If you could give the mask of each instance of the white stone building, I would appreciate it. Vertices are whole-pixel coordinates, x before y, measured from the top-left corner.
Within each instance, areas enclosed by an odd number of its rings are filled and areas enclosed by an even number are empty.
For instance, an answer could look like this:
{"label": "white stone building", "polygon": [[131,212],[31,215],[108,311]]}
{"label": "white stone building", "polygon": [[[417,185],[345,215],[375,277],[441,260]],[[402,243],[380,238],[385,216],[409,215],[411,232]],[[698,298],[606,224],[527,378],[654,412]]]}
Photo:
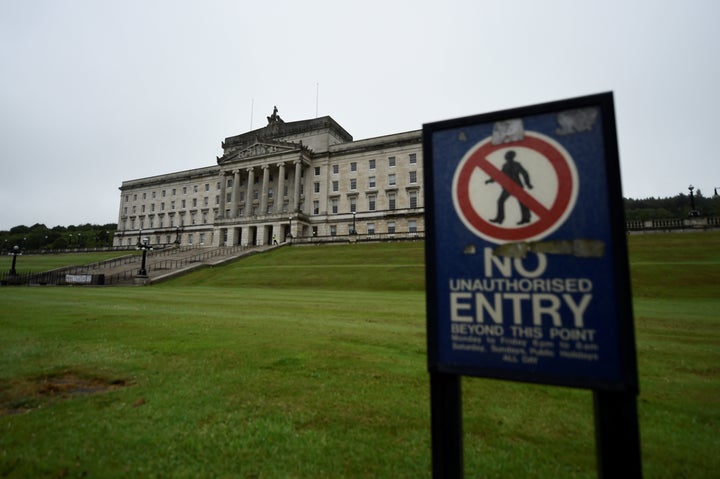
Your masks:
{"label": "white stone building", "polygon": [[344,238],[366,240],[412,235],[424,232],[422,134],[419,130],[357,141],[329,116],[304,121],[284,122],[275,111],[265,127],[225,139],[222,143],[223,154],[213,166],[122,182],[118,226],[114,241],[115,246],[134,246],[140,237],[148,239],[151,245],[166,244],[178,241],[184,245],[259,245],[285,241],[291,237],[298,241],[330,241]]}

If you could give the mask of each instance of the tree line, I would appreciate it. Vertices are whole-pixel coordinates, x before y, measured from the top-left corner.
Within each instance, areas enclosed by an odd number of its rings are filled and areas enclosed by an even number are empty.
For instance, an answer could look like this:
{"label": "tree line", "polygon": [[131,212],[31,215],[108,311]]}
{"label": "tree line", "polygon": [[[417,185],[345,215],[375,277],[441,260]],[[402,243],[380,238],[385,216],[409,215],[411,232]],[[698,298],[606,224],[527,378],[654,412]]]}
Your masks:
{"label": "tree line", "polygon": [[700,216],[720,216],[720,197],[716,189],[712,196],[706,196],[698,189],[693,192],[692,200],[690,194],[679,194],[673,197],[636,199],[624,198],[624,205],[626,220],[672,219],[677,218],[688,218],[693,210]]}
{"label": "tree line", "polygon": [[24,250],[55,250],[95,248],[110,247],[113,243],[113,237],[117,227],[115,223],[101,225],[83,224],[85,225],[57,226],[50,228],[43,224],[37,224],[30,226],[19,225],[4,231],[0,231],[0,249],[5,253],[11,251],[15,245]]}

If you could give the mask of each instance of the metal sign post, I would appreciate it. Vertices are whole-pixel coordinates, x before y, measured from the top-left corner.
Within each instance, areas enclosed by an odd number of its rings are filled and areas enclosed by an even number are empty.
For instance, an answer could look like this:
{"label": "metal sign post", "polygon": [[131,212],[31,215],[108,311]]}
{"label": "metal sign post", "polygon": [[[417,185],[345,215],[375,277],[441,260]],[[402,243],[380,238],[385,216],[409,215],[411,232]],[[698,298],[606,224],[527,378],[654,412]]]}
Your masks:
{"label": "metal sign post", "polygon": [[[636,406],[638,386],[627,251],[612,93],[590,96],[424,125],[423,134],[425,180],[428,349],[433,421],[433,460],[435,477],[462,477],[462,451],[448,452],[448,445],[462,449],[461,432],[446,430],[461,421],[459,380],[465,375],[593,389],[594,393],[599,472],[603,476],[615,460],[641,475]],[[618,461],[616,444],[624,444],[623,459]]]}

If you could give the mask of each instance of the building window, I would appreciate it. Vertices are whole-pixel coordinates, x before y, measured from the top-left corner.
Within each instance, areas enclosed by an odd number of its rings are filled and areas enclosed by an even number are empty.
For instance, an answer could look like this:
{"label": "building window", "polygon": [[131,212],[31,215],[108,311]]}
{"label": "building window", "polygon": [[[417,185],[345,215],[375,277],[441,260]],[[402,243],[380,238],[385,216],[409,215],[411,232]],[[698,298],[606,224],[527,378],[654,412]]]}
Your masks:
{"label": "building window", "polygon": [[145,205],[141,205],[141,213],[145,213],[145,209],[146,209]]}
{"label": "building window", "polygon": [[375,227],[374,223],[367,223],[367,234],[370,235],[375,234]]}
{"label": "building window", "polygon": [[154,190],[151,194],[151,198],[154,199],[156,199],[156,193]]}
{"label": "building window", "polygon": [[409,174],[409,182],[410,184],[414,184],[417,183],[417,171],[410,171]]}
{"label": "building window", "polygon": [[339,182],[337,180],[332,182],[332,191],[335,192],[339,191]]}
{"label": "building window", "polygon": [[193,188],[193,192],[196,193],[198,192],[198,185],[194,185]]}
{"label": "building window", "polygon": [[376,196],[374,195],[368,195],[368,210],[370,211],[374,211],[376,208]]}
{"label": "building window", "polygon": [[182,188],[183,194],[187,194],[187,187],[183,186],[185,187]]}
{"label": "building window", "polygon": [[254,189],[252,192],[253,201],[254,200],[258,200],[259,198],[259,193],[257,189]]}
{"label": "building window", "polygon": [[155,203],[151,204],[151,212],[154,212],[155,210],[155,204],[153,204]]}
{"label": "building window", "polygon": [[396,195],[393,193],[389,194],[388,195],[388,207],[390,210],[394,210],[396,207]]}
{"label": "building window", "polygon": [[268,189],[268,199],[272,199],[273,197],[273,189],[274,188],[270,187]]}
{"label": "building window", "polygon": [[395,167],[396,165],[396,159],[394,156],[390,156],[389,158],[388,156],[388,166],[391,167]]}
{"label": "building window", "polygon": [[388,184],[389,186],[393,186],[396,185],[396,174],[389,174],[388,177]]}
{"label": "building window", "polygon": [[125,202],[128,202],[129,200],[129,195],[125,195]]}
{"label": "building window", "polygon": [[350,165],[350,171],[352,172],[356,172],[357,170],[357,162],[351,162]]}
{"label": "building window", "polygon": [[209,183],[207,184],[205,184],[205,190],[206,192],[210,190],[210,186]]}
{"label": "building window", "polygon": [[320,167],[315,167],[314,170],[314,174],[315,176],[319,176],[320,174]]}
{"label": "building window", "polygon": [[313,200],[313,214],[317,215],[318,213],[319,215],[319,201],[315,200],[314,202]]}
{"label": "building window", "polygon": [[368,165],[370,170],[374,170],[376,167],[376,160],[374,159],[370,159],[369,161],[369,165]]}
{"label": "building window", "polygon": [[314,182],[313,187],[314,193],[320,193],[320,183],[318,182]]}
{"label": "building window", "polygon": [[231,202],[231,193],[226,193],[226,203],[229,202]]}
{"label": "building window", "polygon": [[371,188],[375,188],[376,186],[376,177],[374,176],[370,176],[368,179],[368,187]]}
{"label": "building window", "polygon": [[357,208],[357,201],[356,197],[352,197],[351,199],[350,197],[350,212],[352,213],[356,212]]}
{"label": "building window", "polygon": [[204,245],[205,241],[205,235],[204,233],[200,233],[199,238],[200,244],[203,245]]}
{"label": "building window", "polygon": [[338,200],[337,198],[333,198],[331,201],[331,206],[332,210],[331,210],[333,214],[337,214],[338,212]]}
{"label": "building window", "polygon": [[186,207],[186,200],[184,199],[182,200],[181,201],[181,206],[184,210]]}
{"label": "building window", "polygon": [[409,207],[412,208],[416,208],[418,207],[417,200],[417,193],[416,191],[412,191],[410,192],[409,193]]}
{"label": "building window", "polygon": [[175,202],[173,199],[171,202],[171,209],[174,210],[175,210],[176,204],[175,206]]}
{"label": "building window", "polygon": [[332,236],[336,236],[337,234],[337,229],[336,225],[331,225],[330,228],[330,235]]}
{"label": "building window", "polygon": [[207,197],[204,197],[203,202],[204,206],[207,207],[209,206],[209,197],[205,196]]}
{"label": "building window", "polygon": [[388,231],[387,232],[391,234],[394,233],[395,233],[395,222],[393,221],[391,221],[387,223],[387,227]]}
{"label": "building window", "polygon": [[192,205],[193,207],[197,207],[197,198],[193,198],[192,201]]}
{"label": "building window", "polygon": [[137,194],[134,194],[133,197],[133,201],[137,201]]}
{"label": "building window", "polygon": [[409,156],[409,163],[412,164],[416,164],[417,162],[417,157],[416,153],[410,153]]}
{"label": "building window", "polygon": [[339,172],[339,165],[335,164],[333,165],[332,166],[332,170],[333,174],[338,174]]}
{"label": "building window", "polygon": [[142,199],[145,200],[147,196],[145,192],[142,194]]}
{"label": "building window", "polygon": [[408,223],[408,231],[411,233],[416,233],[417,231],[417,221],[415,220],[409,220]]}
{"label": "building window", "polygon": [[357,189],[357,179],[353,178],[351,178],[350,181],[350,190],[352,191]]}

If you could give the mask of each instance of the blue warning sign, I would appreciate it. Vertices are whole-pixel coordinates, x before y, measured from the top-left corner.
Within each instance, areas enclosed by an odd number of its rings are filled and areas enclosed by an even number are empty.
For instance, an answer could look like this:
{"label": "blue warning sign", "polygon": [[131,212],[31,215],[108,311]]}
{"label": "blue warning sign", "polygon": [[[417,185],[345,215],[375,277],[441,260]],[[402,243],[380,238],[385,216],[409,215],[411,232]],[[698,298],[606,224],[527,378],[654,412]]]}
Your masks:
{"label": "blue warning sign", "polygon": [[435,371],[600,389],[633,389],[637,384],[628,266],[612,97],[611,93],[424,125],[424,138],[429,368]]}

